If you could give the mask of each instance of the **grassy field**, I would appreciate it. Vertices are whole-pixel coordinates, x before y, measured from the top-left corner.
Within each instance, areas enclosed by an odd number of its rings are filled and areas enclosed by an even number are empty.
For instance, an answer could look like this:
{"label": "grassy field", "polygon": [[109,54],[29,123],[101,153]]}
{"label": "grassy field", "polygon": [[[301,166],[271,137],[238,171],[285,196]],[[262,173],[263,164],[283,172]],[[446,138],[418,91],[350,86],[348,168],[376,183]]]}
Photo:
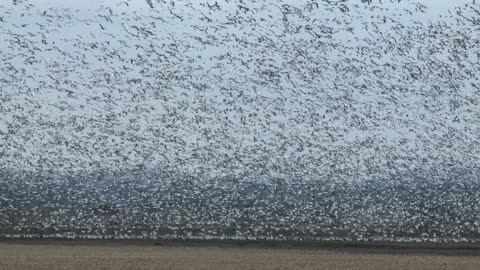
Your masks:
{"label": "grassy field", "polygon": [[204,269],[212,270],[219,269],[237,269],[241,270],[252,269],[365,269],[373,270],[378,269],[449,269],[480,269],[480,257],[477,251],[459,251],[453,252],[446,250],[439,252],[432,250],[421,250],[374,248],[273,248],[226,246],[188,246],[174,245],[162,246],[109,243],[104,244],[72,243],[65,242],[31,243],[0,242],[0,270],[26,270],[85,269],[89,270],[100,269],[113,269],[117,270],[128,269]]}

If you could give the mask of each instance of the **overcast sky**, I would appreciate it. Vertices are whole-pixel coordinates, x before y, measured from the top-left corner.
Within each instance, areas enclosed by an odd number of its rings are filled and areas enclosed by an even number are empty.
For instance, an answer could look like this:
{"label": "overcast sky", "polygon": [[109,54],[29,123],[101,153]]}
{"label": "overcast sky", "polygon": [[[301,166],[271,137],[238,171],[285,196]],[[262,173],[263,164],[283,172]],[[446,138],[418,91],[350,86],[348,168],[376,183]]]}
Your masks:
{"label": "overcast sky", "polygon": [[[118,0],[117,1],[95,0],[84,0],[80,1],[76,0],[36,0],[30,2],[36,5],[59,5],[72,8],[79,9],[86,9],[97,6],[101,4],[106,5],[111,5],[114,3],[122,2]],[[443,12],[456,6],[468,3],[472,3],[474,0],[419,0],[415,2],[419,2],[428,6],[435,12]],[[139,7],[147,7],[146,0],[124,0],[132,6]],[[351,2],[360,2],[360,0],[348,0]],[[294,0],[291,2],[295,2],[299,0]],[[406,3],[410,1],[403,0]],[[374,0],[374,2],[378,2],[378,0]],[[385,0],[382,2],[386,2]]]}

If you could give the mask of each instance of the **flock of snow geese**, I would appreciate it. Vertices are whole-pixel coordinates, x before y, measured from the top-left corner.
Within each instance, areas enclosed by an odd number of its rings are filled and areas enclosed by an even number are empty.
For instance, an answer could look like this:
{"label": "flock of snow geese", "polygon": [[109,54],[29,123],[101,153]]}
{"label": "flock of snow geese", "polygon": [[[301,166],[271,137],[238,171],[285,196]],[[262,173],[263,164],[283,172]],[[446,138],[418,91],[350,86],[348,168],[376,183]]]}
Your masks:
{"label": "flock of snow geese", "polygon": [[432,18],[426,5],[407,1],[347,1],[343,0],[302,1],[234,0],[172,1],[156,0],[98,1],[73,7],[57,1],[43,0],[44,4],[21,0],[0,2],[0,237],[167,238],[308,239],[424,241],[467,241],[480,239],[480,6],[474,3],[461,6]]}

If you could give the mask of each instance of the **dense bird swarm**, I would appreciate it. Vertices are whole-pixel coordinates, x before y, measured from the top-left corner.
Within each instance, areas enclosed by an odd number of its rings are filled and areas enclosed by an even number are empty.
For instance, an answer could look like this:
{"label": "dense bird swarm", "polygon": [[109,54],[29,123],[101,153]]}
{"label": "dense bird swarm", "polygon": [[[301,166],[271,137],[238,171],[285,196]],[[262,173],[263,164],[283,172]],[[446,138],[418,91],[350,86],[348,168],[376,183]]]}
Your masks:
{"label": "dense bird swarm", "polygon": [[92,8],[67,8],[60,5],[35,5],[34,1],[1,2],[0,6],[0,236],[26,236],[149,238],[235,238],[384,240],[413,241],[479,240],[480,236],[480,7],[476,4],[461,6],[439,17],[426,19],[428,8],[418,3],[363,1],[269,1],[265,0],[169,1],[96,1]]}

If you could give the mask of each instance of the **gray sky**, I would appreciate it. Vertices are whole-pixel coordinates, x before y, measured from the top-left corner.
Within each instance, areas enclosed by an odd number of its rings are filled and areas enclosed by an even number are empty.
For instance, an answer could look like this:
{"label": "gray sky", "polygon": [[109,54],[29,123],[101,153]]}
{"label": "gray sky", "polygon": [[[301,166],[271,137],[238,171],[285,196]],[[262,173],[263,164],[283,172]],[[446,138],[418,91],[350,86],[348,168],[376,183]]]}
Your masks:
{"label": "gray sky", "polygon": [[[444,91],[443,98],[427,99],[422,93],[434,83],[449,89],[449,82],[423,58],[419,59],[418,48],[427,51],[432,43],[441,50],[433,55],[438,66],[458,65],[448,58],[451,37],[420,35],[415,32],[389,31],[399,22],[408,27],[413,20],[433,20],[454,6],[472,1],[423,0],[430,8],[426,13],[404,12],[403,8],[414,9],[412,2],[388,3],[372,11],[363,4],[343,23],[335,20],[342,13],[336,8],[314,11],[308,14],[318,19],[317,30],[329,23],[334,37],[288,33],[282,23],[281,8],[267,0],[257,2],[257,7],[265,2],[266,9],[257,8],[272,18],[259,23],[219,27],[228,13],[235,12],[235,3],[219,1],[223,12],[217,12],[218,22],[210,25],[195,12],[189,10],[178,0],[175,11],[181,11],[185,20],[174,19],[164,4],[152,11],[144,0],[124,0],[131,4],[127,7],[119,1],[95,0],[72,1],[48,0],[32,1],[37,6],[26,13],[27,5],[3,9],[11,12],[2,14],[4,25],[0,31],[0,50],[5,59],[3,78],[11,80],[0,92],[5,95],[9,90],[15,98],[4,106],[7,112],[0,119],[0,131],[8,135],[10,127],[19,123],[16,118],[25,116],[31,125],[18,126],[18,135],[9,135],[10,144],[1,147],[10,154],[11,166],[36,166],[46,159],[59,168],[90,168],[98,163],[105,167],[124,166],[171,164],[184,164],[182,170],[216,175],[233,170],[220,164],[237,160],[236,173],[243,173],[246,164],[259,164],[252,157],[264,160],[265,164],[285,164],[284,168],[307,160],[313,169],[306,172],[314,174],[315,170],[331,171],[334,165],[349,166],[351,172],[368,172],[370,159],[385,167],[386,156],[415,157],[420,162],[439,156],[434,161],[452,160],[470,162],[478,149],[477,115],[470,100],[478,100],[463,72],[455,83],[466,86],[459,91],[454,100]],[[387,99],[382,90],[399,86],[411,90],[406,94],[398,91],[400,101]],[[334,89],[348,90],[356,95],[351,97],[354,110],[343,112],[343,93]],[[16,33],[38,48],[32,59],[27,48],[16,43]],[[394,13],[392,22],[377,25],[378,31],[370,31],[371,21]],[[461,64],[474,76],[479,61],[473,55]],[[133,38],[124,29],[149,29],[153,23],[154,33]],[[150,45],[158,52],[169,51],[172,44],[182,53],[172,57],[159,56],[149,51]],[[386,38],[394,39],[410,53],[408,57],[392,52],[391,42]],[[426,71],[425,80],[410,81],[405,74],[411,74],[413,68]],[[277,74],[278,88],[264,83],[266,74]],[[183,152],[169,138],[180,138],[186,143]],[[9,73],[10,66],[25,70],[26,76]],[[107,13],[110,6],[115,14],[111,22],[100,16]],[[308,0],[283,0],[289,4],[301,6]],[[292,16],[292,26],[303,24],[304,18]],[[397,158],[399,166],[414,166],[405,158]],[[454,114],[450,110],[462,102],[465,109]],[[207,27],[216,34],[209,37],[198,27]],[[381,146],[381,154],[368,145],[372,141]],[[115,126],[104,120],[111,115],[116,115]],[[296,48],[305,48],[304,57],[298,57]],[[251,117],[248,126],[242,122],[244,114]],[[456,134],[463,134],[467,139],[449,139]],[[400,38],[411,39],[415,47],[403,42]],[[231,99],[237,109],[232,110],[226,102]],[[318,129],[314,122],[324,121],[324,127]],[[269,42],[260,41],[269,35],[275,37]],[[395,68],[374,68],[386,63]],[[87,151],[78,155],[77,145]],[[338,62],[343,69],[340,75],[336,69]],[[315,143],[303,148],[302,141]],[[196,7],[208,15],[208,8]],[[145,99],[139,99],[137,93],[145,93]],[[242,16],[254,19],[257,13]],[[360,119],[366,124],[360,126],[355,119]],[[56,143],[62,138],[70,144]],[[23,140],[23,134],[27,134],[31,140]],[[335,153],[336,157],[329,157],[324,153]],[[231,90],[242,94],[234,97]],[[163,125],[168,120],[176,125]],[[319,48],[319,40],[327,45]],[[184,0],[186,4],[200,2]],[[140,83],[128,83],[141,78]],[[202,85],[208,86],[208,91],[202,90]],[[291,146],[281,146],[288,140]],[[141,137],[143,144],[135,145]],[[32,88],[38,93],[32,97]],[[458,30],[468,32],[459,25]],[[64,127],[56,128],[60,122]]]}
{"label": "gray sky", "polygon": [[[98,5],[109,5],[109,4],[121,2],[122,1],[96,0],[84,0],[80,1],[74,0],[37,0],[31,1],[37,5],[59,5],[72,8],[79,9],[88,9],[94,7]],[[418,2],[428,6],[433,11],[437,13],[439,12],[443,12],[456,6],[468,3],[472,3],[474,0],[419,0],[415,2]],[[134,7],[147,7],[146,0],[124,0]],[[360,2],[360,0],[350,0],[350,2]],[[410,2],[404,0],[405,3]],[[373,0],[376,2],[379,0]]]}

